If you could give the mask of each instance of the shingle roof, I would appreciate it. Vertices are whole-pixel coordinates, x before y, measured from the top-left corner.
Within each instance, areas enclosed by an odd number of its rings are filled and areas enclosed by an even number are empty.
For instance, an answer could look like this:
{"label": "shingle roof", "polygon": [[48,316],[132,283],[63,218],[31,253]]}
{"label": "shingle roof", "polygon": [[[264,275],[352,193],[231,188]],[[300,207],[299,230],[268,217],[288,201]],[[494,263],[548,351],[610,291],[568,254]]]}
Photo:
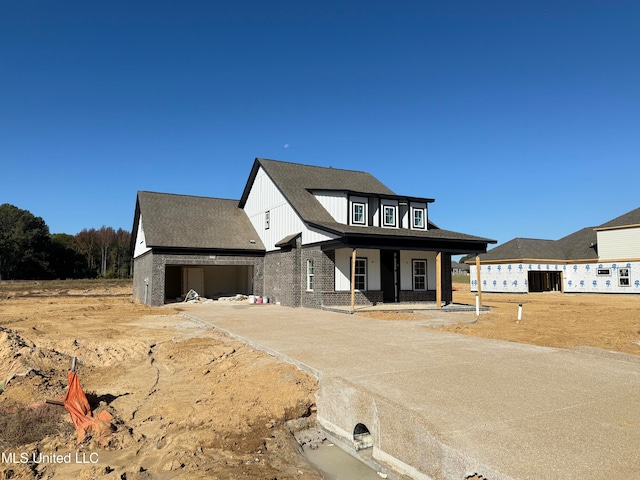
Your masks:
{"label": "shingle roof", "polygon": [[[307,165],[260,158],[256,158],[239,206],[244,205],[259,167],[263,169],[280,190],[300,217],[306,222],[319,228],[339,234],[361,234],[387,236],[415,237],[475,241],[486,243],[495,243],[495,240],[439,229],[429,221],[429,230],[392,229],[377,227],[365,227],[345,225],[337,222],[313,195],[312,191],[327,190],[353,192],[381,196],[399,196],[368,172]],[[432,202],[434,199],[411,197],[411,199]]]}
{"label": "shingle roof", "polygon": [[557,242],[563,252],[565,260],[573,260],[594,259],[598,258],[597,252],[594,247],[597,241],[597,235],[593,227],[587,227],[578,231],[559,239]]}
{"label": "shingle roof", "polygon": [[515,238],[479,256],[482,261],[489,260],[522,259],[558,259],[564,256],[556,241],[548,240],[525,238]]}
{"label": "shingle roof", "polygon": [[637,208],[629,212],[613,219],[601,225],[596,228],[607,228],[624,226],[629,225],[640,225],[640,208]]}
{"label": "shingle roof", "polygon": [[479,255],[482,261],[491,261],[529,259],[570,260],[586,260],[598,258],[596,247],[597,237],[596,229],[608,228],[640,224],[640,207],[596,227],[586,227],[556,241],[550,240],[516,238],[496,247],[484,254]]}
{"label": "shingle roof", "polygon": [[240,202],[240,207],[244,205],[254,178],[260,166],[277,186],[301,218],[307,222],[322,223],[333,223],[334,219],[315,197],[310,190],[341,190],[350,191],[355,190],[372,194],[394,195],[393,191],[388,188],[369,173],[359,171],[307,165],[260,158],[256,158],[254,165]]}
{"label": "shingle roof", "polygon": [[265,251],[264,246],[250,221],[242,209],[238,208],[238,201],[234,200],[141,191],[138,194],[138,207],[143,226],[147,247],[168,247],[206,249],[224,249],[258,251]]}

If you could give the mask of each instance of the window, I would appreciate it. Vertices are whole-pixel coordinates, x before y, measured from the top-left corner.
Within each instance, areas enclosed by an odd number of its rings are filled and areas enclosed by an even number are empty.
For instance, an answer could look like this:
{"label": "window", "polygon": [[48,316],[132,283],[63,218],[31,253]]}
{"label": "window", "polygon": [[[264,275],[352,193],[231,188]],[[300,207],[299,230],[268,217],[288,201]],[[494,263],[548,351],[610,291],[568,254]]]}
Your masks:
{"label": "window", "polygon": [[355,201],[352,205],[352,224],[358,224],[365,225],[365,205],[362,203],[355,203]]}
{"label": "window", "polygon": [[270,228],[270,211],[265,211],[264,222],[265,220],[265,230]]}
{"label": "window", "polygon": [[383,225],[386,226],[396,226],[396,207],[394,206],[384,206],[383,213]]}
{"label": "window", "polygon": [[308,259],[307,262],[307,268],[306,272],[307,276],[307,291],[313,291],[314,287],[314,262],[312,259]]}
{"label": "window", "polygon": [[357,290],[363,291],[367,290],[367,258],[356,258],[355,266],[354,285],[354,289]]}
{"label": "window", "polygon": [[426,264],[426,260],[413,260],[413,286],[414,290],[419,291],[423,291],[427,290],[427,277],[426,275],[427,271]]}
{"label": "window", "polygon": [[424,224],[424,210],[422,209],[414,209],[413,212],[413,227],[416,228],[422,229],[425,227]]}
{"label": "window", "polygon": [[619,271],[619,286],[630,286],[630,282],[629,269],[627,268],[620,268]]}

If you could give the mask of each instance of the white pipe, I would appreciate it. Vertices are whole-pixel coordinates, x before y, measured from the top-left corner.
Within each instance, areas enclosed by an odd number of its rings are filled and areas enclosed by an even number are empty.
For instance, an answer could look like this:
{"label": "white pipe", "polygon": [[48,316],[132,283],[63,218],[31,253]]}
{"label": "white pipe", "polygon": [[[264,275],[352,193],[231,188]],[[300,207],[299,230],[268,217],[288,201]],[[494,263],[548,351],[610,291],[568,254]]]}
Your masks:
{"label": "white pipe", "polygon": [[480,310],[479,296],[477,293],[475,297],[476,303],[476,315],[479,316]]}
{"label": "white pipe", "polygon": [[522,310],[523,306],[522,303],[520,303],[518,309],[518,313],[517,320],[520,321],[521,321],[522,317]]}

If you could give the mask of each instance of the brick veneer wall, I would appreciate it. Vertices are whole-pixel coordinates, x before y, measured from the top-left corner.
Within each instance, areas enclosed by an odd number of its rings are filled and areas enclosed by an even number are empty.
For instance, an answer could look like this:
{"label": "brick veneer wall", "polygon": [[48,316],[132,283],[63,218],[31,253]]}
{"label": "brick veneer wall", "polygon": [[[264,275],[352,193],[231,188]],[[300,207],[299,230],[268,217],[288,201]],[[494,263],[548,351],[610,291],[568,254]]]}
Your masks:
{"label": "brick veneer wall", "polygon": [[[302,248],[300,258],[300,292],[301,306],[312,308],[322,308],[323,304],[323,297],[326,291],[333,291],[335,271],[334,262],[335,256],[333,251],[322,251],[320,246],[311,246]],[[307,291],[307,260],[313,260],[314,264],[314,286],[313,291]]]}
{"label": "brick veneer wall", "polygon": [[436,298],[436,292],[432,290],[422,291],[404,290],[400,290],[399,295],[399,302],[406,302],[410,303],[417,302],[434,302]]}
{"label": "brick veneer wall", "polygon": [[200,266],[233,265],[253,266],[253,291],[255,295],[263,295],[264,277],[264,257],[260,255],[235,255],[215,254],[211,255],[193,254],[166,254],[150,252],[134,259],[134,298],[139,301],[144,302],[144,292],[145,286],[144,279],[148,278],[147,304],[154,306],[162,306],[165,301],[165,273],[167,265],[184,266]]}
{"label": "brick veneer wall", "polygon": [[268,297],[270,302],[279,303],[284,306],[296,307],[300,306],[300,287],[299,283],[300,273],[300,237],[297,237],[295,246],[280,250],[266,253],[264,260],[264,294]]}
{"label": "brick veneer wall", "polygon": [[[153,255],[150,251],[133,260],[133,297],[135,301],[144,302],[145,300],[145,289],[147,294],[147,303],[151,304],[150,302],[152,283],[153,285],[152,266]],[[148,282],[144,282],[146,278]]]}

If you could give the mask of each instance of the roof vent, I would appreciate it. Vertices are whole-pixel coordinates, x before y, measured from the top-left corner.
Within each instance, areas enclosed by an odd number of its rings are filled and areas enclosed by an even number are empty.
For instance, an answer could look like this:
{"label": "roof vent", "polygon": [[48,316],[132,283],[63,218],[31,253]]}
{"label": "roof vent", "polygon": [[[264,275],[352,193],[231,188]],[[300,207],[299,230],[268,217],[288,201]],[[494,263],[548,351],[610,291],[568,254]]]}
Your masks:
{"label": "roof vent", "polygon": [[252,239],[248,241],[250,242],[248,243],[255,244],[256,244],[256,241]]}

